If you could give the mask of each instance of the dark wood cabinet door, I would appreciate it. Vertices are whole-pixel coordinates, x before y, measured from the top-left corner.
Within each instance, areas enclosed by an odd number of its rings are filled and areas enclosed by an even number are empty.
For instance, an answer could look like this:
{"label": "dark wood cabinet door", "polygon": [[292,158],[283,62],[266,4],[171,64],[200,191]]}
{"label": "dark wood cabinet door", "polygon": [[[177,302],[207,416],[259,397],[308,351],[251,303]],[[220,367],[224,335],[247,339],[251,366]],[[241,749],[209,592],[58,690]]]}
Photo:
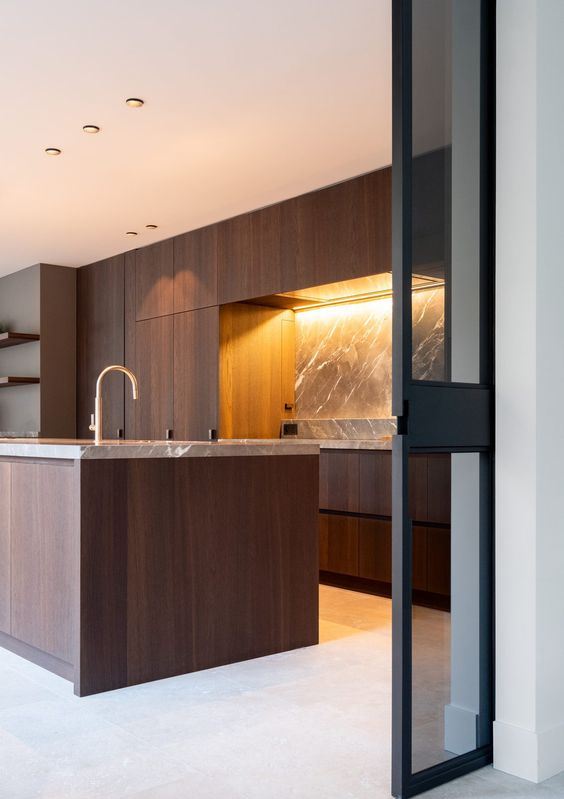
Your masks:
{"label": "dark wood cabinet door", "polygon": [[183,234],[173,239],[174,261],[174,312],[177,313],[217,305],[218,301],[217,284],[217,225],[212,225]]}
{"label": "dark wood cabinet door", "polygon": [[320,514],[320,570],[358,577],[359,559],[359,544],[358,519],[342,516]]}
{"label": "dark wood cabinet door", "polygon": [[133,403],[135,424],[134,437],[140,439],[165,440],[167,430],[173,429],[173,315],[137,322],[135,326],[135,371],[139,384],[139,399]]}
{"label": "dark wood cabinet door", "polygon": [[208,440],[208,430],[218,428],[219,334],[219,308],[217,306],[174,315],[174,437],[178,440]]}
{"label": "dark wood cabinet door", "polygon": [[174,310],[173,267],[173,240],[169,239],[135,250],[135,297],[136,321],[172,314]]}
{"label": "dark wood cabinet door", "polygon": [[444,528],[428,528],[428,590],[433,593],[449,596],[451,591],[451,534],[450,529]]}
{"label": "dark wood cabinet door", "polygon": [[257,277],[254,272],[252,257],[252,229],[251,214],[245,214],[219,223],[217,227],[218,288],[218,303],[223,304],[260,296],[261,292],[257,290]]}
{"label": "dark wood cabinet door", "polygon": [[357,512],[359,508],[359,453],[336,451],[320,452],[320,508],[329,510]]}
{"label": "dark wood cabinet door", "polygon": [[[90,416],[94,409],[95,384],[100,371],[108,365],[124,363],[124,255],[120,255],[80,268],[77,274],[77,434],[79,438],[90,438],[94,436],[89,430]],[[118,438],[118,430],[124,429],[124,378],[117,373],[108,377],[104,385],[104,438]]]}
{"label": "dark wood cabinet door", "polygon": [[447,453],[428,454],[428,520],[433,522],[451,525],[451,456]]}
{"label": "dark wood cabinet door", "polygon": [[258,297],[281,292],[294,290],[302,284],[302,279],[298,274],[299,248],[298,225],[298,200],[294,198],[257,211],[252,214],[252,257],[255,280],[253,295]]}
{"label": "dark wood cabinet door", "polygon": [[427,521],[428,517],[428,470],[427,455],[421,454],[411,454],[409,457],[409,509],[412,520],[423,521]]}
{"label": "dark wood cabinet door", "polygon": [[299,254],[298,271],[300,288],[355,278],[388,271],[391,267],[391,169],[386,169],[356,178],[300,197],[298,215],[299,237]]}
{"label": "dark wood cabinet door", "polygon": [[412,579],[412,588],[415,590],[428,591],[428,531],[426,527],[415,525],[413,526]]}
{"label": "dark wood cabinet door", "polygon": [[360,512],[384,516],[391,516],[391,452],[387,451],[359,452],[360,472],[360,484],[359,507]]}
{"label": "dark wood cabinet door", "polygon": [[359,519],[359,576],[365,578],[376,580],[380,582],[391,583],[391,522],[378,520]]}

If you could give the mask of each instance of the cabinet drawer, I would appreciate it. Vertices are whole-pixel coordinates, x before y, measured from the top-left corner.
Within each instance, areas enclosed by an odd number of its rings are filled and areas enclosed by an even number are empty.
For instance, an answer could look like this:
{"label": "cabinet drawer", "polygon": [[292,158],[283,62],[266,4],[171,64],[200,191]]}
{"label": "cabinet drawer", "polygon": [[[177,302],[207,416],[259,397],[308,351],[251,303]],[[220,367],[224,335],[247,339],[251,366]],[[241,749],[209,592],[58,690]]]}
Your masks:
{"label": "cabinet drawer", "polygon": [[320,453],[320,508],[330,510],[357,512],[359,508],[359,453],[353,453],[337,451]]}
{"label": "cabinet drawer", "polygon": [[391,516],[391,452],[387,451],[380,452],[359,452],[359,471],[360,477],[359,510],[363,513],[386,516]]}
{"label": "cabinet drawer", "polygon": [[451,524],[451,457],[449,453],[428,454],[428,511],[427,520],[433,522]]}
{"label": "cabinet drawer", "polygon": [[361,519],[359,523],[359,576],[365,578],[391,583],[391,561],[392,557],[391,548],[391,522],[385,521]]}
{"label": "cabinet drawer", "polygon": [[358,576],[359,552],[359,536],[357,519],[333,515],[320,514],[319,519],[320,547],[320,570],[355,576]]}
{"label": "cabinet drawer", "polygon": [[427,528],[428,542],[428,590],[433,593],[449,596],[451,592],[451,536],[450,529],[438,528]]}

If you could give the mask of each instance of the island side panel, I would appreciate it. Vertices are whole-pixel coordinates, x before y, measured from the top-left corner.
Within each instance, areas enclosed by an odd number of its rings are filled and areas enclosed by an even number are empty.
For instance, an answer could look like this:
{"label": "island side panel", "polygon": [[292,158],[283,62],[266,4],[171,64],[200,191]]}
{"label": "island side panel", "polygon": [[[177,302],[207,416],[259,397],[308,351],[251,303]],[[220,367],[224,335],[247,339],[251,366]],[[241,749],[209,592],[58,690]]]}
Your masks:
{"label": "island side panel", "polygon": [[[194,592],[197,588],[192,575],[192,539],[185,535],[182,523],[182,509],[176,506],[175,481],[179,472],[186,472],[188,481],[202,468],[205,459],[196,458],[172,459],[141,459],[128,461],[128,556],[127,601],[128,632],[127,643],[127,684],[134,684],[195,670],[193,606]],[[205,513],[199,523],[198,534],[205,535],[207,527]]]}
{"label": "island side panel", "polygon": [[[29,650],[14,647],[21,654],[67,677],[72,677],[76,654],[77,626],[78,542],[77,508],[78,500],[78,476],[77,463],[70,460],[50,460],[36,461],[22,459],[11,463],[11,608],[10,631],[12,638],[29,646]],[[42,652],[51,658],[42,659]]]}
{"label": "island side panel", "polygon": [[11,594],[11,562],[10,547],[11,537],[11,463],[0,462],[0,632],[10,634],[11,625],[10,620]]}
{"label": "island side panel", "polygon": [[318,459],[316,455],[189,458],[129,461],[128,494],[128,684],[225,664],[318,643],[318,537],[317,533]]}
{"label": "island side panel", "polygon": [[75,693],[82,696],[127,686],[127,547],[128,519],[127,513],[128,461],[109,459],[80,461],[80,624],[77,644],[78,648]]}

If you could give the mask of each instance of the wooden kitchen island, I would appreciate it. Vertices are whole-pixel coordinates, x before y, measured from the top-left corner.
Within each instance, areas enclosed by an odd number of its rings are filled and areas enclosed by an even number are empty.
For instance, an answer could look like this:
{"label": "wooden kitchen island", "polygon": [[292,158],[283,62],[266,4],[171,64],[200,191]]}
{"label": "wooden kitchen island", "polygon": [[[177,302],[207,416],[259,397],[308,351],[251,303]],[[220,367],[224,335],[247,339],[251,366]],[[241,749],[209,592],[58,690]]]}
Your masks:
{"label": "wooden kitchen island", "polygon": [[293,442],[131,442],[96,445],[81,441],[0,440],[0,645],[74,682],[75,693],[82,696],[297,648],[318,643],[318,446]]}

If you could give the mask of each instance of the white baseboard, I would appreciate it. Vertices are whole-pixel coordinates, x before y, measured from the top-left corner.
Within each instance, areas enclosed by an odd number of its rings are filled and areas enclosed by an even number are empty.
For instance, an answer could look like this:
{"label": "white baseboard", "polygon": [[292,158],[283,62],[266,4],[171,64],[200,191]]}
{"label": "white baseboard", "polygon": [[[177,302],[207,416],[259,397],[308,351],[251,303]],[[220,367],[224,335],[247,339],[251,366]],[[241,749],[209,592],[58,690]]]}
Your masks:
{"label": "white baseboard", "polygon": [[497,769],[532,782],[539,783],[559,773],[564,771],[564,724],[549,729],[539,733],[502,722],[495,721],[493,727],[493,745],[494,767]]}

